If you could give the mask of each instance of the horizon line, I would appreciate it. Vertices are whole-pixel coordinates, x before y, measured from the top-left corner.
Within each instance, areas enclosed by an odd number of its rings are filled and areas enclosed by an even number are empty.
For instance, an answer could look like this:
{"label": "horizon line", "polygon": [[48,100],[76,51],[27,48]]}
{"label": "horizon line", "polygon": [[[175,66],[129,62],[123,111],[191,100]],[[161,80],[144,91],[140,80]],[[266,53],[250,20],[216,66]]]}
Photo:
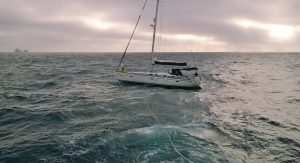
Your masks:
{"label": "horizon line", "polygon": [[[188,51],[182,51],[174,52],[168,51],[170,52],[165,51],[163,52],[153,52],[156,53],[300,53],[300,51]],[[35,53],[123,53],[125,52],[121,52],[103,51],[37,51],[21,52],[19,53],[11,51],[0,51],[0,53],[13,53],[18,54]],[[136,52],[126,52],[129,53],[150,53],[152,52],[138,51]]]}

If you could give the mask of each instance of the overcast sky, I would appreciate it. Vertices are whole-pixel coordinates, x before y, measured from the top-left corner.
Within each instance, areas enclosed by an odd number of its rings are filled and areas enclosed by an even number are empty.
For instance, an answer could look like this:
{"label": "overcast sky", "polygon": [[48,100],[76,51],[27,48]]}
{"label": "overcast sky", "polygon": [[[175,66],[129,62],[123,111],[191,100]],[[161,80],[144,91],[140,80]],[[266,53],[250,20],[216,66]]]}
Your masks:
{"label": "overcast sky", "polygon": [[[161,0],[158,35],[156,51],[168,51],[172,52],[179,51],[240,51],[244,52],[261,51],[300,51],[300,0]],[[12,51],[16,48],[27,49],[31,51],[43,51],[48,52],[63,51],[97,52],[120,52],[124,50],[145,0],[21,0],[0,0],[0,51]],[[150,51],[152,30],[150,26],[153,20],[156,0],[149,0],[129,51],[139,51],[146,52]]]}

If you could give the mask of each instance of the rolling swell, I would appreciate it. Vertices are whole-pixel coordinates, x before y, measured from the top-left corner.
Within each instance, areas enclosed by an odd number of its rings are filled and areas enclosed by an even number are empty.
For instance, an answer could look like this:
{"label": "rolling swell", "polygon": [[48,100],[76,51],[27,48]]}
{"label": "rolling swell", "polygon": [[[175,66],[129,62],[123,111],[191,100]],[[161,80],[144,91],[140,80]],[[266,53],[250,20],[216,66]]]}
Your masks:
{"label": "rolling swell", "polygon": [[[200,53],[195,56],[195,62],[200,68],[203,85],[203,89],[199,91],[140,86],[136,85],[118,85],[113,78],[113,67],[119,60],[119,54],[80,54],[69,53],[29,54],[22,55],[10,54],[0,54],[0,162],[183,162],[187,161],[175,152],[166,133],[170,135],[172,141],[181,154],[195,162],[299,162],[300,149],[298,100],[299,94],[298,87],[300,82],[297,77],[299,56],[292,54],[287,54],[283,57],[278,54],[264,54],[208,53]],[[126,60],[129,69],[150,70],[148,55],[130,54]],[[179,53],[170,55],[161,53],[160,59],[186,60],[186,56]],[[151,114],[149,109],[158,117],[159,123]]]}

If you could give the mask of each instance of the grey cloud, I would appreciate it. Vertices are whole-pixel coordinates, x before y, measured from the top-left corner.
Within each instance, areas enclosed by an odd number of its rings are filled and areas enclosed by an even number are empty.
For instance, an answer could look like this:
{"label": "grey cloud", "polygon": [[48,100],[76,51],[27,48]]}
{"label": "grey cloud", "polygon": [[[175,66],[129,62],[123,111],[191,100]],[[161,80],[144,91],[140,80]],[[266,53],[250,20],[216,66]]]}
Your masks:
{"label": "grey cloud", "polygon": [[[13,0],[9,1],[0,1],[0,51],[10,51],[17,47],[24,46],[35,51],[62,51],[72,49],[72,51],[108,51],[108,47],[118,51],[122,51],[132,30],[124,33],[116,29],[105,31],[91,29],[85,26],[81,23],[72,19],[81,16],[87,17],[99,14],[104,14],[106,20],[115,23],[122,23],[133,27],[144,1],[140,0],[87,0],[83,1],[79,0],[68,1],[54,0],[26,0],[22,1],[18,0]],[[289,45],[283,42],[278,42],[274,43],[269,37],[266,31],[259,29],[247,29],[241,28],[229,22],[230,19],[235,18],[247,19],[265,23],[300,26],[300,19],[296,16],[300,15],[298,8],[300,1],[296,0],[203,0],[163,0],[161,10],[164,14],[164,22],[162,28],[163,32],[172,34],[181,33],[213,37],[218,41],[224,42],[228,45],[229,51],[234,50],[242,50],[256,48],[252,50],[260,50],[256,47],[278,50],[277,48],[286,49],[300,50],[295,44],[299,41],[299,32],[296,34],[295,43]],[[150,26],[153,17],[155,0],[149,0],[146,10],[137,32],[151,32]],[[148,48],[151,40],[147,37],[139,33],[135,37],[136,42],[140,47],[133,46],[132,50],[144,50],[141,48]],[[70,20],[63,21],[55,20],[58,17],[70,18]],[[215,49],[218,49],[217,44]]]}

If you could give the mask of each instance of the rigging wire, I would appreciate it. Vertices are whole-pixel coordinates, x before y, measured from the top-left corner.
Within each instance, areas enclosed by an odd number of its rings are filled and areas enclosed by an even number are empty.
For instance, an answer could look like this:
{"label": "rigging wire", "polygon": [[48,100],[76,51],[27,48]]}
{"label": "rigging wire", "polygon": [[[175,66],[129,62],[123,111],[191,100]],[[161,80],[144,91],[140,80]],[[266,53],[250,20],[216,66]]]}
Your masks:
{"label": "rigging wire", "polygon": [[[184,28],[184,33],[185,34],[187,33],[185,31],[187,31],[185,28],[184,24],[183,26],[184,23],[182,22],[183,20],[181,16],[181,13],[179,13],[178,5],[177,4],[177,0],[174,0],[174,6],[176,13],[175,11],[177,18],[179,24],[178,25],[183,28]],[[183,46],[184,44],[184,49],[187,51],[186,41],[185,43],[184,41]]]}
{"label": "rigging wire", "polygon": [[145,1],[140,14],[137,21],[133,31],[130,38],[128,43],[123,54],[118,66],[116,70],[117,70],[119,69],[126,54],[129,46],[136,30],[139,23],[142,15],[143,13],[148,0],[145,0]]}
{"label": "rigging wire", "polygon": [[159,52],[163,51],[161,50],[162,48],[162,43],[163,39],[162,35],[164,18],[165,6],[164,1],[160,1],[162,7],[161,8],[160,16],[159,33],[159,38],[158,42],[159,46]]}
{"label": "rigging wire", "polygon": [[[184,31],[187,31],[184,25],[182,16],[181,12],[179,12],[177,1],[178,0],[174,0],[174,4],[175,8],[174,6],[176,13],[176,14],[179,24],[183,29],[184,27]],[[194,54],[192,50],[191,53],[190,53],[192,57],[194,66],[196,66],[195,61]],[[185,41],[183,44],[185,50],[188,51],[188,49]],[[183,33],[186,34],[186,33],[187,32]]]}

